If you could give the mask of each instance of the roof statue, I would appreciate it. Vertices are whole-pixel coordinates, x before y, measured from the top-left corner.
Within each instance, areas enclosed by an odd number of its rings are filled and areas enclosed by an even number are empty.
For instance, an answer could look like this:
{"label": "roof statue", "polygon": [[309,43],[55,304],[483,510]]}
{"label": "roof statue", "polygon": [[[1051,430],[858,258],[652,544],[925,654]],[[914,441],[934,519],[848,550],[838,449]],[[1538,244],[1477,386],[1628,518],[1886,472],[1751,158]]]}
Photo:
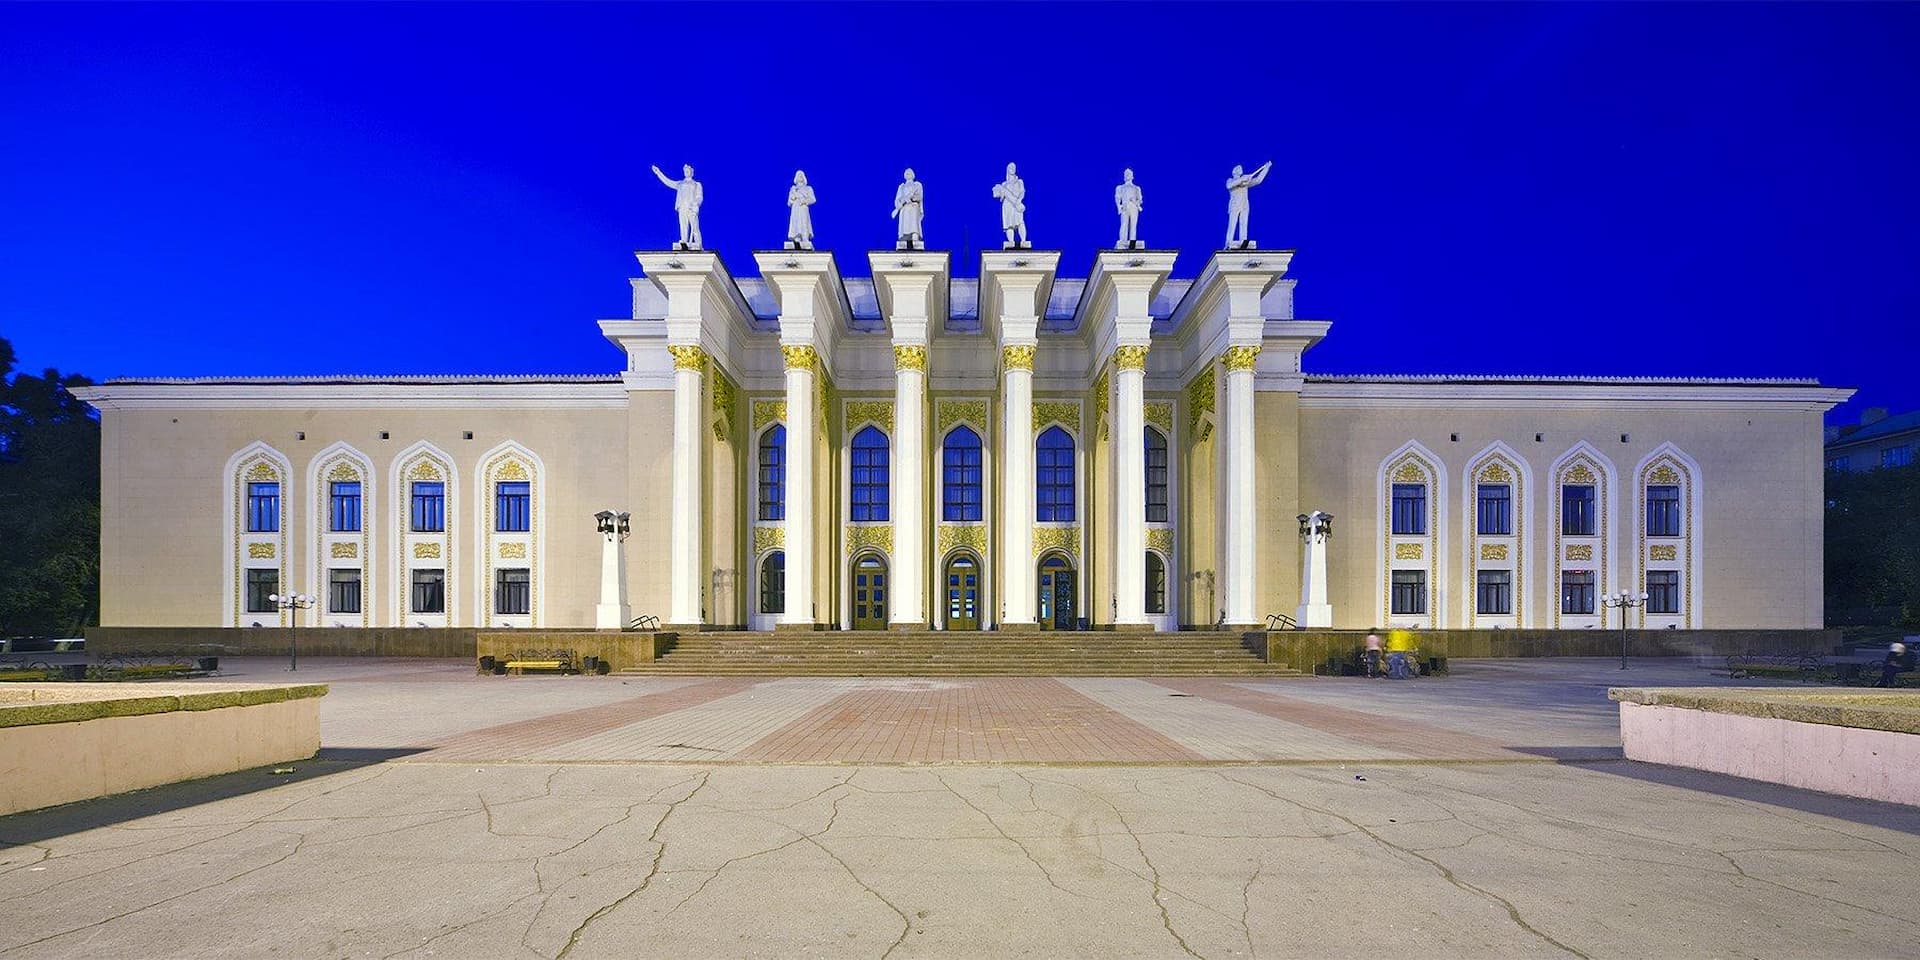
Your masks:
{"label": "roof statue", "polygon": [[1026,190],[1023,182],[1016,174],[1016,165],[1008,162],[1004,181],[992,187],[992,195],[1001,202],[1002,227],[1007,237],[1002,247],[1009,249],[1030,247],[1024,215]]}
{"label": "roof statue", "polygon": [[904,171],[904,181],[897,187],[891,216],[897,220],[897,250],[925,249],[923,230],[923,207],[924,189],[922,184],[916,180],[914,171],[910,167]]}
{"label": "roof statue", "polygon": [[1226,243],[1224,249],[1253,249],[1257,247],[1248,237],[1249,189],[1262,183],[1270,170],[1273,161],[1268,161],[1250,174],[1244,174],[1242,166],[1236,165],[1226,183],[1230,196],[1229,205],[1229,223]]}
{"label": "roof statue", "polygon": [[676,191],[675,208],[678,215],[680,238],[674,249],[687,250],[700,250],[702,246],[698,215],[703,198],[703,187],[694,177],[694,171],[691,165],[683,165],[683,179],[676,181],[666,176],[657,165],[651,167],[653,174],[666,186]]}
{"label": "roof statue", "polygon": [[1114,197],[1120,220],[1119,238],[1115,249],[1135,249],[1143,246],[1137,236],[1138,215],[1143,206],[1143,193],[1140,187],[1134,183],[1134,172],[1129,168],[1123,172],[1123,182],[1115,188]]}
{"label": "roof statue", "polygon": [[796,171],[787,199],[790,213],[786,244],[787,249],[811,250],[813,233],[809,208],[816,202],[814,190],[808,183],[804,171]]}

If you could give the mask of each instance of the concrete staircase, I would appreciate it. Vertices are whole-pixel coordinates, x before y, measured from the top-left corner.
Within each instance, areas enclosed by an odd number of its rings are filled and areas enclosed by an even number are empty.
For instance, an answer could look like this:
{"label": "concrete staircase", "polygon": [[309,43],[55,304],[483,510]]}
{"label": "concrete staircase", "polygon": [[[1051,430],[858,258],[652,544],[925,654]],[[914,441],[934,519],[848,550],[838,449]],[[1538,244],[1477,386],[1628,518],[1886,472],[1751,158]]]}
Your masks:
{"label": "concrete staircase", "polygon": [[842,632],[807,633],[711,632],[681,634],[673,647],[657,660],[621,671],[628,674],[795,676],[1284,676],[1300,674],[1286,665],[1265,663],[1238,632],[1136,633],[1094,632]]}

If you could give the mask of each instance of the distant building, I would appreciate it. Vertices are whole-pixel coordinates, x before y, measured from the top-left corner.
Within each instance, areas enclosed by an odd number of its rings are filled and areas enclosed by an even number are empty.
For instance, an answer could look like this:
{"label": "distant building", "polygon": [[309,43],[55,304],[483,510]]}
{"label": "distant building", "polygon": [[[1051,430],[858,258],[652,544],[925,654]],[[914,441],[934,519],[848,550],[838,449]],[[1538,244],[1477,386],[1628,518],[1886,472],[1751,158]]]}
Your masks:
{"label": "distant building", "polygon": [[1904,466],[1914,462],[1915,449],[1920,449],[1920,409],[1890,417],[1885,407],[1873,407],[1863,411],[1859,424],[1825,428],[1825,458],[1827,469],[1859,472],[1884,467]]}

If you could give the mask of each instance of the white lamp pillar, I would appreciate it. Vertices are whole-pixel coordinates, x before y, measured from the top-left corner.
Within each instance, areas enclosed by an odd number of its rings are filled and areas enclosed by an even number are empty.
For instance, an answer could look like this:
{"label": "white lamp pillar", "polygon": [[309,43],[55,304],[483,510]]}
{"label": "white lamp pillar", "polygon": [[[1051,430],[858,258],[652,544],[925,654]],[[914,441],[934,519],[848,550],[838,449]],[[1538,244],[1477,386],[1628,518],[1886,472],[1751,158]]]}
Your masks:
{"label": "white lamp pillar", "polygon": [[1148,347],[1144,344],[1124,344],[1116,348],[1113,360],[1114,398],[1112,408],[1113,425],[1114,543],[1115,555],[1112,566],[1114,579],[1115,625],[1117,629],[1146,629],[1149,625],[1145,610],[1145,518],[1144,379]]}
{"label": "white lamp pillar", "polygon": [[628,522],[626,514],[616,514],[610,511],[603,511],[595,516],[603,541],[600,599],[595,609],[596,630],[621,630],[632,619],[625,591],[625,567],[621,544],[624,538],[624,527]]}
{"label": "white lamp pillar", "polygon": [[1226,624],[1234,627],[1257,624],[1255,562],[1255,443],[1253,407],[1254,401],[1254,367],[1261,347],[1256,345],[1230,345],[1222,359],[1226,372],[1223,394],[1226,472],[1226,502],[1220,514],[1224,548]]}
{"label": "white lamp pillar", "polygon": [[813,345],[782,345],[785,362],[786,426],[787,433],[784,538],[786,573],[785,609],[778,623],[812,629],[816,623],[814,615],[814,532],[814,491],[815,384],[820,357]]}
{"label": "white lamp pillar", "polygon": [[702,347],[689,344],[668,346],[674,362],[673,424],[672,513],[670,524],[670,624],[685,627],[702,624],[702,587],[705,579],[702,559],[703,515],[701,496],[703,429],[703,381],[707,357]]}
{"label": "white lamp pillar", "polygon": [[1302,567],[1302,598],[1295,617],[1296,623],[1303,627],[1323,628],[1333,626],[1332,608],[1327,599],[1327,543],[1331,533],[1332,516],[1317,510],[1310,514],[1299,516],[1304,553]]}
{"label": "white lamp pillar", "polygon": [[895,555],[891,566],[890,627],[896,629],[925,629],[928,625],[925,578],[927,570],[926,543],[927,512],[923,500],[926,484],[924,408],[927,349],[923,335],[917,344],[897,337],[894,345],[895,367],[895,428],[892,440],[891,512]]}

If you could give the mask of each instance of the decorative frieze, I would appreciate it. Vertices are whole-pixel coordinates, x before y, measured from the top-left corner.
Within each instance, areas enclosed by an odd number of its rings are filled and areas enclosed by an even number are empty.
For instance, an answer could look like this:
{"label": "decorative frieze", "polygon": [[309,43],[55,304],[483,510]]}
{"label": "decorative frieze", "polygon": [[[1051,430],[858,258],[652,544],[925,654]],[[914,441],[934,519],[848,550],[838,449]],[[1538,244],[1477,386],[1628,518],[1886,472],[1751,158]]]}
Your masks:
{"label": "decorative frieze", "polygon": [[1565,559],[1572,560],[1589,561],[1593,559],[1593,546],[1589,544],[1568,544],[1565,549]]}
{"label": "decorative frieze", "polygon": [[1590,485],[1596,483],[1596,476],[1585,463],[1575,462],[1565,474],[1566,482],[1578,485]]}
{"label": "decorative frieze", "polygon": [[989,422],[987,400],[944,400],[936,403],[936,442],[941,441],[954,425],[963,421],[973,424],[978,430],[985,430]]}
{"label": "decorative frieze", "polygon": [[247,544],[247,554],[250,559],[274,559],[276,555],[275,543],[268,543],[256,542]]}
{"label": "decorative frieze", "polygon": [[1077,560],[1080,553],[1080,528],[1076,526],[1041,526],[1033,529],[1033,554],[1037,558],[1050,551],[1057,550],[1065,552]]}
{"label": "decorative frieze", "polygon": [[941,524],[938,529],[936,539],[936,551],[938,556],[943,559],[953,550],[961,548],[970,549],[984,559],[987,548],[987,527],[982,524]]}
{"label": "decorative frieze", "polygon": [[784,525],[773,525],[771,526],[757,526],[753,528],[753,552],[756,557],[760,556],[771,550],[784,548]]}
{"label": "decorative frieze", "polygon": [[1158,427],[1170,441],[1172,437],[1172,426],[1174,414],[1172,401],[1146,401],[1143,405],[1143,413],[1145,422]]}
{"label": "decorative frieze", "polygon": [[527,544],[515,542],[501,543],[498,548],[498,556],[503,559],[525,559],[528,555]]}
{"label": "decorative frieze", "polygon": [[1668,544],[1666,545],[1653,545],[1649,547],[1648,554],[1649,559],[1653,561],[1676,561],[1678,556],[1677,546]]}
{"label": "decorative frieze", "polygon": [[893,551],[893,529],[891,524],[869,524],[865,525],[848,525],[845,529],[846,554],[851,557],[864,550],[877,550],[890,557]]}
{"label": "decorative frieze", "polygon": [[271,464],[264,460],[256,461],[246,472],[245,479],[250,482],[272,482],[278,479],[278,473]]}
{"label": "decorative frieze", "polygon": [[716,440],[726,441],[738,421],[739,390],[733,381],[716,365],[713,371],[712,386],[712,407],[714,419],[714,431]]}
{"label": "decorative frieze", "polygon": [[784,399],[754,400],[751,405],[752,429],[756,435],[769,424],[777,422],[784,422],[786,418],[786,403]]}
{"label": "decorative frieze", "polygon": [[1679,474],[1672,466],[1663,463],[1652,470],[1648,475],[1648,483],[1663,485],[1673,485],[1681,483],[1681,478]]}
{"label": "decorative frieze", "polygon": [[1399,543],[1394,545],[1394,560],[1424,560],[1424,545],[1420,543]]}
{"label": "decorative frieze", "polygon": [[1216,394],[1215,366],[1210,363],[1192,380],[1187,389],[1187,400],[1190,429],[1197,439],[1205,440],[1211,431],[1202,427],[1206,415],[1215,412]]}
{"label": "decorative frieze", "polygon": [[1480,550],[1480,559],[1484,561],[1505,561],[1508,557],[1509,547],[1505,544],[1482,544]]}
{"label": "decorative frieze", "polygon": [[877,423],[891,437],[894,430],[894,404],[890,401],[848,401],[845,405],[844,425],[846,430],[851,431],[862,424],[869,422]]}
{"label": "decorative frieze", "polygon": [[1094,417],[1098,439],[1105,440],[1109,435],[1109,413],[1111,401],[1108,369],[1104,365],[1093,384],[1092,389],[1095,406]]}
{"label": "decorative frieze", "polygon": [[1079,419],[1080,407],[1078,403],[1073,401],[1034,401],[1032,409],[1032,427],[1037,431],[1049,423],[1059,422],[1077,435],[1079,431]]}
{"label": "decorative frieze", "polygon": [[1172,555],[1174,546],[1174,531],[1169,528],[1149,528],[1146,532],[1146,545],[1148,549],[1158,552],[1170,559]]}
{"label": "decorative frieze", "polygon": [[359,554],[357,542],[335,542],[330,545],[329,552],[331,559],[357,559]]}
{"label": "decorative frieze", "polygon": [[431,542],[422,542],[413,544],[412,555],[415,559],[439,559],[441,555],[441,548],[439,543]]}

